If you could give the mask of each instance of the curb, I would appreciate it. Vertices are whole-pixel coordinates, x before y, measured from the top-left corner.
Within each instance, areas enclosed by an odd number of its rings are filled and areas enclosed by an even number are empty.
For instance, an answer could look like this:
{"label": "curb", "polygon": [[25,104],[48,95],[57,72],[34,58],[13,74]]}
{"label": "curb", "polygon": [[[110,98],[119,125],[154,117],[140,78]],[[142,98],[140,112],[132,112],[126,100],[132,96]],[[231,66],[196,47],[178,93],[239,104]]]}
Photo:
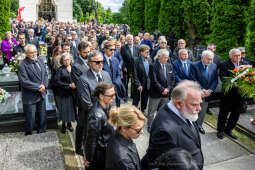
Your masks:
{"label": "curb", "polygon": [[[227,136],[226,135],[227,138],[236,143],[240,146],[246,150],[250,153],[255,155],[255,151],[252,150],[252,149],[245,145],[241,143],[237,140],[235,140]],[[212,128],[216,130],[215,126],[214,126],[210,123],[206,121],[203,122],[205,123]],[[239,131],[236,127],[235,129]],[[247,135],[244,133],[243,133],[243,134]]]}

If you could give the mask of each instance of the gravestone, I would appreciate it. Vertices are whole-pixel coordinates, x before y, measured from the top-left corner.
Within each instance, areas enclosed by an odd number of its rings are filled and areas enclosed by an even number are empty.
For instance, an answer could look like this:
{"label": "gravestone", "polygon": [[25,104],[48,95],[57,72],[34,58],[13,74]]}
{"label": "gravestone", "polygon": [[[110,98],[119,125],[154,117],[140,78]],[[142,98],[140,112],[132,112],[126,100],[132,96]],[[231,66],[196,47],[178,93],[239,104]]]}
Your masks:
{"label": "gravestone", "polygon": [[[19,91],[15,91],[17,92],[10,92],[8,93],[12,96],[6,100],[4,103],[0,103],[0,133],[10,132],[23,131],[24,129],[25,118],[25,114],[23,112],[23,106],[21,96],[21,92]],[[46,100],[46,104],[47,124],[47,128],[57,128],[57,123],[56,108],[53,94],[52,90],[47,90]]]}

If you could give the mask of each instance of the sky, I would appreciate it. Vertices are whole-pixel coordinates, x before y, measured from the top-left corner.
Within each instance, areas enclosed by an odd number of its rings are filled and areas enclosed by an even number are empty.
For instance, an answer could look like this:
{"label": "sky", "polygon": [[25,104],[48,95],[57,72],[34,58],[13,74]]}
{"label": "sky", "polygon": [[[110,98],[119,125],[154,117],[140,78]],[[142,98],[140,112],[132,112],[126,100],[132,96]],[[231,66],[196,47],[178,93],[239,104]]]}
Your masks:
{"label": "sky", "polygon": [[122,2],[125,0],[96,0],[101,3],[105,9],[108,9],[110,7],[113,13],[114,12],[118,12],[119,8],[122,6]]}

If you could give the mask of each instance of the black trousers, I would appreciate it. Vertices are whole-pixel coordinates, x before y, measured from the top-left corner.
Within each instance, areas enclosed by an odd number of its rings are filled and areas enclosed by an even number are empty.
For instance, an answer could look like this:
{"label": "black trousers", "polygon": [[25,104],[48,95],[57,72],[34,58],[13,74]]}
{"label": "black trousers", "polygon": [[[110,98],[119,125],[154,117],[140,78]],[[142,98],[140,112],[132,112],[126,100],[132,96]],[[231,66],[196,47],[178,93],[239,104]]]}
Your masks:
{"label": "black trousers", "polygon": [[[144,112],[146,110],[148,101],[149,94],[149,90],[148,90],[144,88],[141,93],[141,111]],[[136,88],[135,90],[132,104],[136,106],[137,107],[139,103],[140,99],[140,93]]]}
{"label": "black trousers", "polygon": [[126,89],[126,98],[128,98],[128,87],[129,81],[131,78],[131,97],[133,97],[133,93],[134,89],[133,91],[132,75],[132,69],[128,70],[126,71],[128,72],[123,71],[123,82]]}
{"label": "black trousers", "polygon": [[44,133],[46,130],[47,125],[46,120],[46,104],[44,99],[42,99],[38,102],[33,104],[23,104],[23,109],[25,114],[26,120],[25,126],[25,130],[27,134],[32,134],[32,132],[34,128],[35,120],[35,116],[37,116],[38,127],[37,132],[40,133]]}
{"label": "black trousers", "polygon": [[76,152],[78,150],[82,150],[83,141],[87,140],[86,139],[87,125],[88,119],[87,121],[88,117],[87,112],[86,112],[79,107],[78,110],[78,116],[76,129],[75,136],[75,148]]}
{"label": "black trousers", "polygon": [[[220,103],[220,109],[218,119],[217,128],[218,132],[229,132],[234,129],[238,121],[240,115],[240,111],[242,104],[242,100],[243,100],[240,96],[240,98],[229,100],[229,98],[223,98]],[[228,114],[230,113],[230,115]],[[229,115],[229,118],[228,116]]]}
{"label": "black trousers", "polygon": [[97,146],[95,152],[94,158],[93,159],[90,163],[90,166],[85,168],[85,170],[105,170],[105,160],[106,152],[106,148],[103,148],[99,146]]}

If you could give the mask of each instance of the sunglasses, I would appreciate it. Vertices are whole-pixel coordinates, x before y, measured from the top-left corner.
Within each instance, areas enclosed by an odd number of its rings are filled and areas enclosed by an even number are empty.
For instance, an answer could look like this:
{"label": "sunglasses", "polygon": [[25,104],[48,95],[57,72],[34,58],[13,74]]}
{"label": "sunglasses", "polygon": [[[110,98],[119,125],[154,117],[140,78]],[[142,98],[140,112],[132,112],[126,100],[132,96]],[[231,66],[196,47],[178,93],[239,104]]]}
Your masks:
{"label": "sunglasses", "polygon": [[111,98],[115,97],[116,94],[109,95],[103,94],[105,96]]}
{"label": "sunglasses", "polygon": [[246,52],[242,52],[241,54],[246,54]]}
{"label": "sunglasses", "polygon": [[91,60],[93,61],[89,61],[92,62],[96,63],[96,65],[102,64],[104,62],[102,61],[95,61]]}
{"label": "sunglasses", "polygon": [[116,50],[114,49],[110,49],[110,48],[107,50],[114,51]]}
{"label": "sunglasses", "polygon": [[131,127],[128,128],[132,129],[137,132],[138,135],[143,129],[143,128],[136,129]]}

